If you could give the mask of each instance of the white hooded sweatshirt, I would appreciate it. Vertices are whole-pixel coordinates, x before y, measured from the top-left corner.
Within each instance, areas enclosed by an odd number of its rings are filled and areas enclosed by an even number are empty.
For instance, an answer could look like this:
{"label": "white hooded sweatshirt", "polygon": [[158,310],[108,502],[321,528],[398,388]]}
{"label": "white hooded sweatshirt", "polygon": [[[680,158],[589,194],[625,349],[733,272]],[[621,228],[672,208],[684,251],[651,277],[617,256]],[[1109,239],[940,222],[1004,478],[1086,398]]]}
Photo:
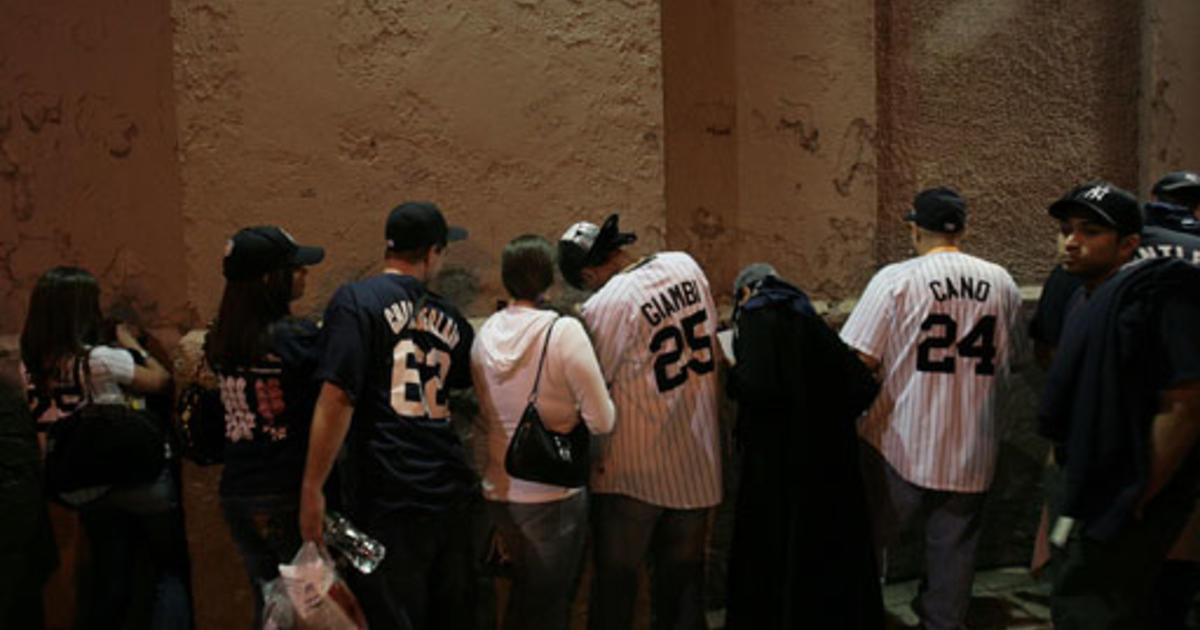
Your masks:
{"label": "white hooded sweatshirt", "polygon": [[509,306],[488,318],[477,332],[471,351],[472,374],[480,405],[479,430],[486,435],[487,455],[483,470],[483,494],[488,500],[524,503],[537,503],[564,499],[580,490],[511,478],[505,471],[504,462],[508,444],[527,404],[534,382],[547,331],[556,320],[548,345],[539,388],[537,408],[544,425],[553,431],[568,432],[582,419],[592,433],[609,433],[613,427],[615,411],[589,338],[580,322],[572,317],[559,317],[556,312],[520,306]]}

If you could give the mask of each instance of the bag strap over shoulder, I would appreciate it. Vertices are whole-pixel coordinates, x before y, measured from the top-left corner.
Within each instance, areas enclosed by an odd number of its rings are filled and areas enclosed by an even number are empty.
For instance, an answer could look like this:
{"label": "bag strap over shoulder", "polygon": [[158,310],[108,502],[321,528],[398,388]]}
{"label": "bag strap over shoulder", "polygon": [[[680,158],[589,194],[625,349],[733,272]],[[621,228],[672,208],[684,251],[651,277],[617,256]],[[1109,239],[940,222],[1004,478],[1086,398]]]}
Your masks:
{"label": "bag strap over shoulder", "polygon": [[[74,374],[77,386],[81,391],[85,404],[91,404],[93,400],[93,385],[91,373],[90,356],[94,347],[87,347],[84,353],[76,356],[74,360]],[[86,371],[84,368],[85,361],[87,365]]]}
{"label": "bag strap over shoulder", "polygon": [[561,317],[556,317],[549,327],[546,333],[534,383],[529,399],[529,403],[536,403],[542,370],[548,347],[551,334],[557,322]]}

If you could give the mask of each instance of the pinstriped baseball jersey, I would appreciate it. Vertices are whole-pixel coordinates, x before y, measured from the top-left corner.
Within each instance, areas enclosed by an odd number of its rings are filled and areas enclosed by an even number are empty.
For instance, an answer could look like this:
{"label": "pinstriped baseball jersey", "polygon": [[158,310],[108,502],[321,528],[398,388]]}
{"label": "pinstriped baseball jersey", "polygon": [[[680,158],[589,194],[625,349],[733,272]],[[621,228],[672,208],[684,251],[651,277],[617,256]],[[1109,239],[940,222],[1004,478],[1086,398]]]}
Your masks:
{"label": "pinstriped baseball jersey", "polygon": [[1007,375],[1012,337],[1021,302],[1015,281],[1002,267],[950,248],[940,248],[925,255],[885,267],[874,276],[840,334],[853,349],[881,360],[882,390],[858,428],[862,438],[875,447],[904,478],[916,485],[931,489],[964,492],[984,492],[992,481],[998,441],[994,412],[997,378]]}
{"label": "pinstriped baseball jersey", "polygon": [[697,263],[686,253],[664,251],[616,275],[583,304],[583,314],[616,409],[615,427],[609,436],[593,436],[596,447],[590,488],[593,492],[623,494],[656,505],[679,509],[708,507],[720,502],[722,493],[717,422],[716,331],[717,315],[707,280]]}

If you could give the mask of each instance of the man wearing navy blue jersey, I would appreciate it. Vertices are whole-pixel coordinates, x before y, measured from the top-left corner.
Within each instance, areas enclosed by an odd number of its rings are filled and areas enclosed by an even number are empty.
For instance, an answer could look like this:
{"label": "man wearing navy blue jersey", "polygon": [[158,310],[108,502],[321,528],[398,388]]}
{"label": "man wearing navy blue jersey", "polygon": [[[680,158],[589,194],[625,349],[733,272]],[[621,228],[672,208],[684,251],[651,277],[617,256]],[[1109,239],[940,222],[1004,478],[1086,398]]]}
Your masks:
{"label": "man wearing navy blue jersey", "polygon": [[387,248],[383,273],[340,287],[325,310],[321,360],[315,376],[323,382],[314,413],[307,463],[301,494],[300,525],[303,539],[321,541],[326,502],[321,490],[341,446],[346,443],[345,499],[352,521],[386,546],[386,557],[371,575],[347,575],[372,628],[469,628],[474,608],[469,506],[477,491],[477,478],[468,465],[465,451],[450,423],[447,389],[470,387],[469,353],[474,331],[455,307],[425,287],[440,267],[446,242],[466,238],[465,229],[448,227],[438,207],[428,202],[409,202],[392,209],[386,224]]}

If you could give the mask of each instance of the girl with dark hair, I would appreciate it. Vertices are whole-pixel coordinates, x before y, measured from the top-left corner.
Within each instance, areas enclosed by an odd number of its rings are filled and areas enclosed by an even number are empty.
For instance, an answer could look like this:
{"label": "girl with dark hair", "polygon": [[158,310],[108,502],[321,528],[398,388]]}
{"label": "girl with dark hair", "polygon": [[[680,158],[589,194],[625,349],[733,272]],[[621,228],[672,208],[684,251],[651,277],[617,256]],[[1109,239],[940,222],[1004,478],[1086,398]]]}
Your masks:
{"label": "girl with dark hair", "polygon": [[521,418],[541,364],[537,409],[546,428],[567,434],[581,421],[594,433],[611,432],[616,414],[591,343],[580,321],[538,306],[555,278],[551,245],[541,236],[525,235],[511,241],[502,253],[502,281],[513,299],[508,306],[487,319],[476,336],[471,353],[472,374],[479,400],[481,431],[486,435],[487,457],[483,475],[483,491],[488,509],[512,561],[513,582],[503,624],[505,628],[564,630],[568,624],[569,607],[582,554],[587,519],[587,497],[584,488],[569,488],[512,478],[505,470],[505,457],[512,435]]}
{"label": "girl with dark hair", "polygon": [[[90,599],[79,608],[81,628],[123,627],[127,621],[138,627],[163,628],[190,628],[191,611],[186,585],[187,561],[177,487],[169,463],[154,482],[122,486],[97,486],[59,494],[60,499],[79,508],[79,517],[90,543],[93,573]],[[170,373],[146,351],[125,325],[106,323],[101,314],[97,281],[88,271],[72,267],[55,267],[41,276],[35,286],[21,336],[22,371],[39,432],[86,404],[131,404],[137,395],[161,392],[170,386]],[[134,559],[137,548],[148,546],[155,573],[151,594],[134,595]],[[133,610],[134,602],[150,602],[151,611]]]}
{"label": "girl with dark hair", "polygon": [[226,284],[217,316],[205,340],[205,358],[218,378],[225,415],[224,467],[219,488],[223,513],[241,554],[255,594],[255,628],[262,627],[262,585],[278,576],[277,565],[290,562],[300,546],[298,503],[313,408],[319,387],[311,379],[318,357],[318,327],[311,322],[290,317],[290,303],[304,293],[307,266],[321,261],[324,254],[322,248],[298,246],[286,231],[272,225],[241,229],[228,243],[223,268]]}

